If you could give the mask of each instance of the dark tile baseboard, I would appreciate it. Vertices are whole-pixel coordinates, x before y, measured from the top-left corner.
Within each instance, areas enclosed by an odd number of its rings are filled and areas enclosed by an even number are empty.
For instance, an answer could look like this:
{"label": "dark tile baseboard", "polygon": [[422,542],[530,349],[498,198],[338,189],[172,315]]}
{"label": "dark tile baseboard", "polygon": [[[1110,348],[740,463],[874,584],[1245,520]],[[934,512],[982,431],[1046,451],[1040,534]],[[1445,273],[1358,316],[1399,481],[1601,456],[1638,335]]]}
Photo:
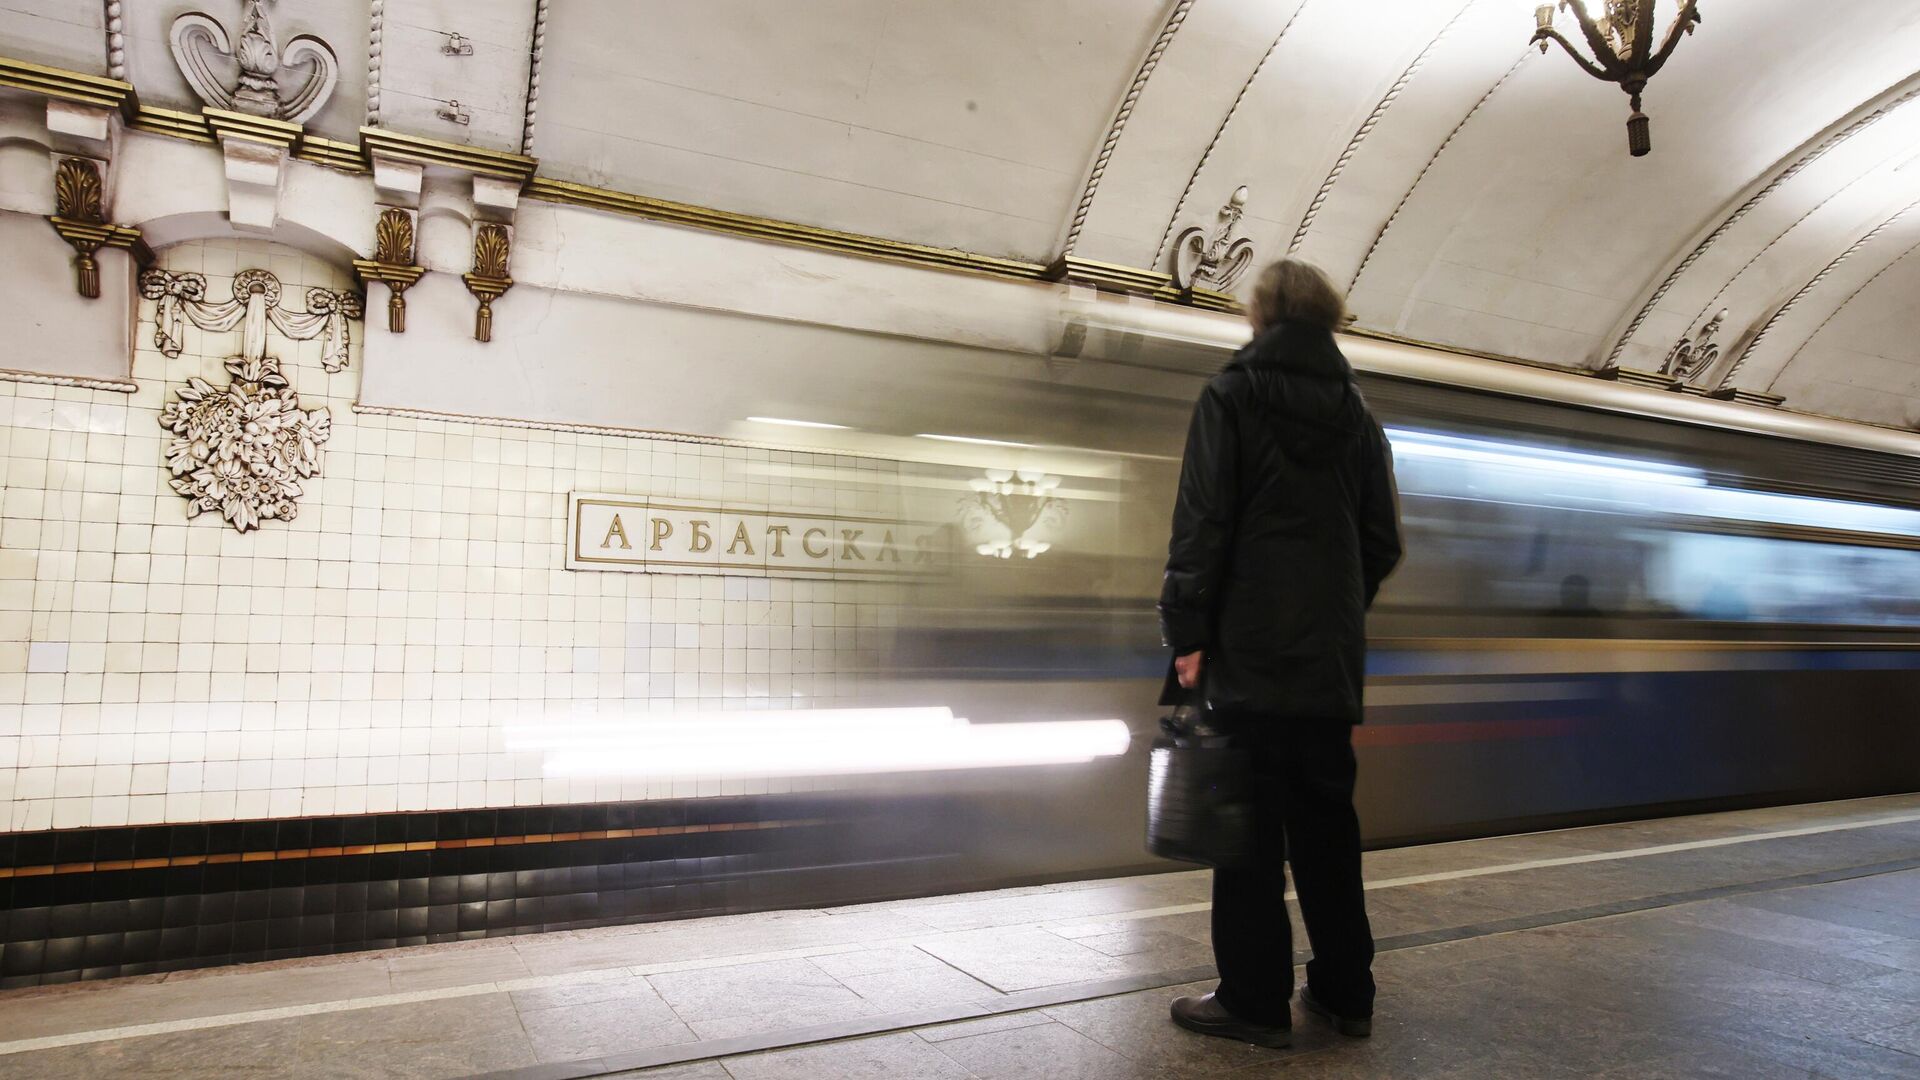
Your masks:
{"label": "dark tile baseboard", "polygon": [[956,856],[928,824],[952,819],[950,807],[812,794],[166,825],[24,833],[0,837],[0,989],[340,952],[925,893],[952,884]]}

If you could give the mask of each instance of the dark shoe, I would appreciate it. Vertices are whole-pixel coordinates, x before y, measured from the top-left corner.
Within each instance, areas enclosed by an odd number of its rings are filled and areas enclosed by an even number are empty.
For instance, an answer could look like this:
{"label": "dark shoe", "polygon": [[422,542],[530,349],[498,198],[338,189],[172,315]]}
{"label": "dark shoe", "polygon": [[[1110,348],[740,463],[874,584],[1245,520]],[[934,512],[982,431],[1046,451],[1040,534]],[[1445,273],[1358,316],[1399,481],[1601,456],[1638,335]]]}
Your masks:
{"label": "dark shoe", "polygon": [[1371,1017],[1350,1017],[1339,1015],[1315,997],[1310,987],[1302,989],[1300,998],[1303,1008],[1312,1013],[1329,1021],[1339,1034],[1354,1037],[1368,1037],[1371,1033]]}
{"label": "dark shoe", "polygon": [[1265,1025],[1252,1023],[1238,1019],[1217,1002],[1214,993],[1176,998],[1170,1009],[1173,1021],[1181,1027],[1201,1034],[1234,1039],[1269,1048],[1282,1049],[1291,1046],[1291,1025]]}

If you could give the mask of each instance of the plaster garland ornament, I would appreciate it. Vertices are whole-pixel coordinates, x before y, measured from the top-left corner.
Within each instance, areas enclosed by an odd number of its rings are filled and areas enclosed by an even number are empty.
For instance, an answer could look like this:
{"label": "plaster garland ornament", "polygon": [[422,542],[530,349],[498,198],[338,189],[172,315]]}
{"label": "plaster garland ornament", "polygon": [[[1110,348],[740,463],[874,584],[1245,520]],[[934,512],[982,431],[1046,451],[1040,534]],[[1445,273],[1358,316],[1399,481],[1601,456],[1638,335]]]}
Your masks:
{"label": "plaster garland ornament", "polygon": [[[276,45],[263,0],[243,0],[241,29],[237,43],[230,39],[225,26],[206,12],[188,12],[174,19],[169,35],[172,55],[193,91],[210,107],[302,124],[322,109],[339,81],[339,63],[333,48],[315,35],[298,35],[288,40],[283,49]],[[297,75],[301,66],[308,68],[305,78],[289,93],[279,81],[283,73]],[[238,65],[237,83],[230,87],[221,69],[227,61]]]}
{"label": "plaster garland ornament", "polygon": [[479,302],[475,327],[475,339],[482,342],[490,342],[492,334],[492,302],[511,288],[513,283],[508,271],[511,243],[511,232],[508,226],[496,223],[484,223],[477,226],[475,231],[473,269],[462,276],[466,286]]}
{"label": "plaster garland ornament", "polygon": [[154,268],[140,275],[141,295],[156,301],[156,343],[167,356],[178,355],[185,321],[215,333],[241,328],[241,350],[224,364],[231,380],[223,387],[192,377],[164,407],[158,423],[172,434],[165,448],[170,487],[188,500],[187,517],[215,511],[242,534],[269,520],[293,520],[303,490],[300,483],[321,473],[321,449],[331,435],[331,413],[325,408],[303,410],[277,359],[266,352],[269,325],[295,341],[327,335],[330,350],[336,346],[343,365],[346,345],[345,318],[359,318],[359,300],[354,294],[315,288],[308,291],[308,313],[294,313],[279,307],[281,284],[266,270],[248,269],[235,276],[232,301],[208,303],[205,276]]}
{"label": "plaster garland ornament", "polygon": [[1219,212],[1219,218],[1210,239],[1202,226],[1193,226],[1182,231],[1174,242],[1172,276],[1176,286],[1187,293],[1204,286],[1223,292],[1229,291],[1250,266],[1255,254],[1251,238],[1243,236],[1234,239],[1232,235],[1239,224],[1249,195],[1248,187],[1242,186],[1236,189]]}
{"label": "plaster garland ornament", "polygon": [[167,357],[178,357],[184,346],[183,330],[187,321],[208,332],[226,332],[240,326],[243,333],[242,354],[254,358],[265,356],[267,327],[272,327],[291,340],[323,339],[322,366],[330,373],[339,373],[348,363],[351,340],[349,321],[363,317],[363,302],[357,293],[310,287],[306,293],[307,311],[301,312],[279,306],[283,288],[277,277],[264,269],[243,270],[234,277],[232,300],[215,302],[206,300],[207,282],[202,274],[153,268],[142,272],[139,281],[142,297],[157,301],[154,345]]}
{"label": "plaster garland ornament", "polygon": [[387,207],[382,210],[376,222],[374,256],[371,260],[355,259],[352,264],[356,274],[362,281],[380,281],[390,288],[387,307],[389,332],[399,334],[405,331],[406,303],[404,293],[425,273],[425,268],[415,265],[415,221],[413,212],[399,207]]}

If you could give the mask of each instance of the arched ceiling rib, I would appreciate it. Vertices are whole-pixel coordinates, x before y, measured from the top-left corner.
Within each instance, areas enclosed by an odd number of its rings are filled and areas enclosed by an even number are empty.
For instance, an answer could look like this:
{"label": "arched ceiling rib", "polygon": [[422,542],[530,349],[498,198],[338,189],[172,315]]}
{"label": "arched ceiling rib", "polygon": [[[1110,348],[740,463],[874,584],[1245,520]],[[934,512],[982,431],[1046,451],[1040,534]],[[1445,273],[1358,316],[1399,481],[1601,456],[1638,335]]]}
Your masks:
{"label": "arched ceiling rib", "polygon": [[[1626,96],[1582,73],[1565,55],[1527,52],[1533,0],[838,0],[634,5],[624,0],[549,0],[540,79],[538,157],[547,176],[740,212],[1047,264],[1061,255],[1167,271],[1167,237],[1191,225],[1209,226],[1236,187],[1251,192],[1240,226],[1263,260],[1292,250],[1349,282],[1362,326],[1450,345],[1562,364],[1656,368],[1676,340],[1725,307],[1722,368],[1741,389],[1815,395],[1806,407],[1884,420],[1911,395],[1920,337],[1890,306],[1913,308],[1915,213],[1884,223],[1920,194],[1920,103],[1900,100],[1920,82],[1920,0],[1700,0],[1704,21],[1646,90],[1655,150],[1642,160],[1625,153]],[[537,0],[371,1],[268,8],[280,37],[314,32],[340,53],[343,82],[314,129],[335,139],[353,138],[377,75],[384,127],[502,150],[520,149]],[[0,0],[0,53],[104,73],[104,5],[84,0]],[[196,109],[165,48],[174,8],[124,2],[129,77],[151,104]],[[198,0],[213,16],[236,26],[241,0]],[[454,97],[471,112],[464,127],[436,115]],[[448,30],[474,43],[468,58],[442,52]],[[369,67],[374,9],[383,23],[379,65]]]}
{"label": "arched ceiling rib", "polygon": [[1920,249],[1910,245],[1812,335],[1772,382],[1773,389],[1802,409],[1832,415],[1843,415],[1883,424],[1920,428],[1920,366],[1913,363],[1914,345],[1920,334]]}

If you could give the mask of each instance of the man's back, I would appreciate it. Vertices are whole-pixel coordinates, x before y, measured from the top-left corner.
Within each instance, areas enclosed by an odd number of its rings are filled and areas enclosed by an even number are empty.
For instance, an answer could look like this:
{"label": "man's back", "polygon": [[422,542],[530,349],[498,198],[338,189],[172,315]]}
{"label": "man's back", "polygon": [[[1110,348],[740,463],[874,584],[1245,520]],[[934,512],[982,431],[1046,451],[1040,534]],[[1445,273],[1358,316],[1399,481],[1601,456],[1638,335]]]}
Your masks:
{"label": "man's back", "polygon": [[1191,431],[1161,609],[1170,642],[1203,619],[1211,666],[1205,690],[1216,709],[1359,721],[1364,661],[1366,607],[1400,555],[1389,457],[1383,435],[1367,408],[1329,331],[1299,323],[1283,323],[1262,333],[1202,394]]}

